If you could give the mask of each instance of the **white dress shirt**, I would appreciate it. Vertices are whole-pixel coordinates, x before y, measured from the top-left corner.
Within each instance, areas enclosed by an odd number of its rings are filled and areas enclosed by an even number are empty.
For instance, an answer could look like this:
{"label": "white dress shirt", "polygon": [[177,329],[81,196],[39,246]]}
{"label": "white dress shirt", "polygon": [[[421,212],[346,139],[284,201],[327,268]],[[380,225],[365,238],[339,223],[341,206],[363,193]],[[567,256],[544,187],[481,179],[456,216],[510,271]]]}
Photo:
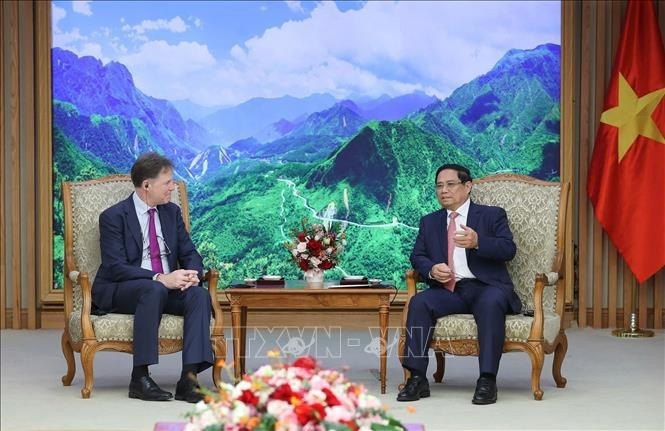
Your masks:
{"label": "white dress shirt", "polygon": [[[135,191],[133,194],[133,200],[136,212],[139,222],[141,230],[143,247],[142,254],[142,260],[141,267],[152,271],[152,265],[149,250],[149,239],[148,232],[149,214],[148,212],[150,208],[144,201],[139,198]],[[159,215],[159,211],[155,206],[155,225],[158,244],[160,248],[161,257],[164,274],[168,274],[170,270],[167,257],[163,252],[167,249],[164,242]]]}
{"label": "white dress shirt", "polygon": [[[466,249],[461,247],[455,246],[453,256],[455,275],[457,281],[464,278],[477,278],[469,269],[466,254]],[[467,225],[467,219],[470,206],[470,199],[468,199],[455,211],[459,214],[455,219],[455,224],[458,231],[463,231],[461,225]],[[447,219],[446,228],[450,221],[451,210],[447,210]]]}

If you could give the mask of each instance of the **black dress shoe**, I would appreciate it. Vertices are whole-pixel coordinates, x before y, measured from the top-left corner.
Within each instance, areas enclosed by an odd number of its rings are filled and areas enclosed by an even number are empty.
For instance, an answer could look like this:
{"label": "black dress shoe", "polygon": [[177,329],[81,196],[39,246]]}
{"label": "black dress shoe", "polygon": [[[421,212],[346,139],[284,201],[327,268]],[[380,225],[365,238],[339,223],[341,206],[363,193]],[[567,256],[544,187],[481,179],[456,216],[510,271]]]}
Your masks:
{"label": "black dress shoe", "polygon": [[474,395],[472,401],[473,404],[481,405],[492,404],[497,401],[497,390],[496,381],[485,377],[480,377],[477,381],[477,383]]}
{"label": "black dress shoe", "polygon": [[416,401],[422,398],[430,397],[430,390],[428,381],[426,377],[418,375],[410,376],[403,389],[398,394],[397,401]]}
{"label": "black dress shoe", "polygon": [[148,401],[167,401],[174,397],[171,393],[163,390],[148,376],[143,376],[138,378],[132,378],[129,387],[129,398],[133,398]]}
{"label": "black dress shoe", "polygon": [[200,391],[200,386],[196,380],[187,376],[186,378],[182,378],[177,382],[175,395],[175,399],[192,403],[196,403],[204,399],[204,395]]}

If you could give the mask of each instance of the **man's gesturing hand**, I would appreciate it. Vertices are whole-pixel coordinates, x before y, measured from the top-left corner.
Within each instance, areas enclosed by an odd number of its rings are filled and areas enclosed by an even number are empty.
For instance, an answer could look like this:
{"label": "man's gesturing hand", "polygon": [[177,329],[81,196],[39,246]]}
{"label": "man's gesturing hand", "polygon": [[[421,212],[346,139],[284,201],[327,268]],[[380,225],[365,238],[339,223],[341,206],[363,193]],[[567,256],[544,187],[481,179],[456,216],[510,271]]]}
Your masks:
{"label": "man's gesturing hand", "polygon": [[472,249],[477,248],[478,244],[478,236],[475,230],[469,227],[464,225],[460,225],[461,229],[457,230],[455,236],[454,241],[456,246],[463,248]]}

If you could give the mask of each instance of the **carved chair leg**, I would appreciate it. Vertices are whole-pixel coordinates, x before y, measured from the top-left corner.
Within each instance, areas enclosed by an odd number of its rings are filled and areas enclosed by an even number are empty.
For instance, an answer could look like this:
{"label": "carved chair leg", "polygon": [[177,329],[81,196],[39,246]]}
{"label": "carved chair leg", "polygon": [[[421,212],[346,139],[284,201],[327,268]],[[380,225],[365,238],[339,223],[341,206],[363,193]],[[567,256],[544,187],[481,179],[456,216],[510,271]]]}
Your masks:
{"label": "carved chair leg", "polygon": [[221,382],[221,369],[225,366],[226,354],[226,345],[225,341],[222,337],[218,338],[214,337],[212,341],[212,345],[214,353],[215,359],[212,371],[213,382],[216,388],[220,388]]}
{"label": "carved chair leg", "polygon": [[561,374],[561,367],[567,351],[567,338],[564,332],[560,332],[560,341],[555,348],[552,369],[553,377],[555,381],[558,388],[565,388],[567,381]]}
{"label": "carved chair leg", "polygon": [[433,376],[435,382],[440,383],[442,382],[445,372],[445,352],[435,351],[435,356],[437,365],[437,369]]}
{"label": "carved chair leg", "polygon": [[82,398],[86,399],[90,398],[94,382],[93,362],[96,351],[94,344],[90,344],[85,342],[84,343],[81,349],[81,360],[82,366],[84,373],[84,385],[81,391]]}
{"label": "carved chair leg", "polygon": [[213,383],[215,387],[215,388],[219,389],[222,382],[221,381],[221,371],[222,367],[216,359],[214,366],[213,364],[212,373]]}
{"label": "carved chair leg", "polygon": [[411,375],[410,371],[405,368],[403,368],[404,380],[402,383],[398,384],[398,390],[400,391],[405,387],[406,383],[406,382]]}
{"label": "carved chair leg", "polygon": [[69,337],[66,331],[62,333],[61,341],[61,345],[62,351],[66,361],[67,367],[67,372],[61,379],[64,386],[70,386],[73,379],[76,371],[76,367],[73,349],[70,342]]}
{"label": "carved chair leg", "polygon": [[540,379],[544,361],[544,352],[539,342],[537,345],[529,344],[530,349],[526,350],[531,360],[532,365],[531,380],[531,384],[533,395],[535,400],[542,400],[543,392],[540,386]]}
{"label": "carved chair leg", "polygon": [[[403,363],[405,351],[406,343],[406,337],[405,330],[403,327],[400,331],[398,342],[398,358],[401,364]],[[402,390],[406,383],[406,382],[410,376],[410,372],[406,368],[402,368],[404,376],[404,379],[402,383],[398,384],[398,390]]]}

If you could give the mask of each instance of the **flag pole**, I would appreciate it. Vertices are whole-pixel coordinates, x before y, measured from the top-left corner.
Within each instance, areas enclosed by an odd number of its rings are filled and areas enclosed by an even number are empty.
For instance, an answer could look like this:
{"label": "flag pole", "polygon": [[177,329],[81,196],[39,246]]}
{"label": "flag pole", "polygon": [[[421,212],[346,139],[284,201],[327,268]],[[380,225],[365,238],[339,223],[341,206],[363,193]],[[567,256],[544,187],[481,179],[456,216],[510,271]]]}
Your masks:
{"label": "flag pole", "polygon": [[630,315],[629,328],[618,328],[612,331],[613,336],[624,338],[645,338],[654,336],[654,332],[650,330],[643,330],[639,328],[639,321],[637,311],[638,294],[637,296],[638,287],[638,283],[632,283],[633,305],[633,310]]}

